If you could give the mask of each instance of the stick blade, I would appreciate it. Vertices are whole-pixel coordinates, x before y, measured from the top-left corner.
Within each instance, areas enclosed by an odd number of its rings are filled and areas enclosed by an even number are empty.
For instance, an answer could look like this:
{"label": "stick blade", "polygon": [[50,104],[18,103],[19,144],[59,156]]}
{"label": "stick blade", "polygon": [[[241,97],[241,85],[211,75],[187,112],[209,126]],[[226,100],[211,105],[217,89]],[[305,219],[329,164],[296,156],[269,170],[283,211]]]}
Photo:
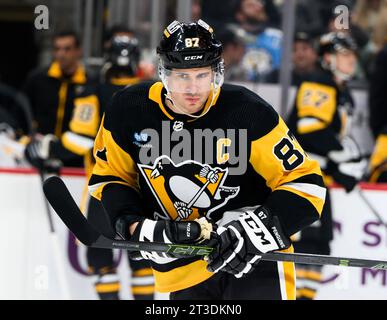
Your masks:
{"label": "stick blade", "polygon": [[71,195],[63,181],[58,176],[52,176],[43,182],[43,191],[48,201],[64,223],[75,236],[77,238],[84,244],[87,246],[91,245],[97,240],[100,235],[89,223],[80,210]]}

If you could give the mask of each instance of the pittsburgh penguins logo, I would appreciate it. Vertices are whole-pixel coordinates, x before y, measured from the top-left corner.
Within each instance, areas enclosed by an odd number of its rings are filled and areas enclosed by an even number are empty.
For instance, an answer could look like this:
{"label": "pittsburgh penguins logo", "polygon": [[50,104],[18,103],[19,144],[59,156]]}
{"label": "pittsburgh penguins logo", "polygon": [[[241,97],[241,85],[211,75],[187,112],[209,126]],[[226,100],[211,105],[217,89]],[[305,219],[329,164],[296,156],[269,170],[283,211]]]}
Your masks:
{"label": "pittsburgh penguins logo", "polygon": [[208,165],[191,160],[185,161],[176,166],[168,156],[162,156],[157,158],[153,166],[139,164],[140,171],[160,206],[166,219],[179,220],[193,220],[202,216],[209,216],[211,212],[220,207],[225,205],[229,200],[237,195],[239,191],[239,187],[228,187],[223,185],[228,175],[228,169],[214,168]]}

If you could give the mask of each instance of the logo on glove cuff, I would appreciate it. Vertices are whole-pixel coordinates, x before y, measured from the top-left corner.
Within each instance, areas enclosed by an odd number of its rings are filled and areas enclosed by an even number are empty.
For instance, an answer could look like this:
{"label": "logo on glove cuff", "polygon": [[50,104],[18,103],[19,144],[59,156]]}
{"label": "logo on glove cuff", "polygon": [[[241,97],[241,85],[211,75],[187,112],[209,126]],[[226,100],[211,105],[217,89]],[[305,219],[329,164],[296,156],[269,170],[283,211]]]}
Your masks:
{"label": "logo on glove cuff", "polygon": [[243,216],[245,217],[244,219],[256,236],[260,238],[260,241],[262,245],[266,245],[270,244],[270,241],[265,238],[265,234],[262,230],[251,217],[250,215],[246,214]]}
{"label": "logo on glove cuff", "polygon": [[270,231],[266,227],[262,222],[258,216],[253,212],[248,211],[243,214],[240,218],[241,223],[245,230],[249,238],[252,243],[260,252],[264,253],[275,250],[279,248],[277,243]]}

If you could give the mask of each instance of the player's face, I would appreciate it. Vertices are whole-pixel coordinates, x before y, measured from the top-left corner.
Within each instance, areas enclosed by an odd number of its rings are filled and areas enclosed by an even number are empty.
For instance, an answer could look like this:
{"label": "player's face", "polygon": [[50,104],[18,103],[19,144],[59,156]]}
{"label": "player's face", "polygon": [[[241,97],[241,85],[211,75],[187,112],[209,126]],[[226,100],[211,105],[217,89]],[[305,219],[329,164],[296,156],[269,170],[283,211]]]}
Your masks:
{"label": "player's face", "polygon": [[354,52],[350,51],[346,51],[344,52],[340,52],[336,53],[336,68],[341,72],[349,75],[353,75],[355,73],[357,65],[357,58]]}
{"label": "player's face", "polygon": [[212,85],[213,73],[211,67],[202,67],[204,68],[180,69],[173,69],[167,77],[168,88],[173,102],[181,108],[187,113],[191,114],[200,111],[203,107],[210,94]]}
{"label": "player's face", "polygon": [[59,37],[54,40],[53,47],[53,55],[54,59],[58,62],[62,70],[65,71],[75,66],[79,60],[81,55],[81,49],[76,46],[75,39],[69,35],[64,37]]}
{"label": "player's face", "polygon": [[313,68],[317,61],[317,55],[314,49],[307,43],[303,41],[298,41],[294,43],[293,52],[293,62],[296,69],[301,69],[301,70]]}

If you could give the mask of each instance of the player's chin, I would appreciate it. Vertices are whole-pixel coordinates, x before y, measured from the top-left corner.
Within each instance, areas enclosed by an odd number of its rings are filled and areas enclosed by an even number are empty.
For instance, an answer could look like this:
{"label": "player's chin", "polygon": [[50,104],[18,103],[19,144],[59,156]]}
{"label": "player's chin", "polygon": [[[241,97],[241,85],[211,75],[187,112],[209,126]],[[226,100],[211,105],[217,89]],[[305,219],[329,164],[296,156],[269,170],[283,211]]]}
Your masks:
{"label": "player's chin", "polygon": [[199,112],[202,108],[203,110],[203,103],[199,102],[201,103],[196,103],[187,105],[187,111],[191,114],[193,114]]}

